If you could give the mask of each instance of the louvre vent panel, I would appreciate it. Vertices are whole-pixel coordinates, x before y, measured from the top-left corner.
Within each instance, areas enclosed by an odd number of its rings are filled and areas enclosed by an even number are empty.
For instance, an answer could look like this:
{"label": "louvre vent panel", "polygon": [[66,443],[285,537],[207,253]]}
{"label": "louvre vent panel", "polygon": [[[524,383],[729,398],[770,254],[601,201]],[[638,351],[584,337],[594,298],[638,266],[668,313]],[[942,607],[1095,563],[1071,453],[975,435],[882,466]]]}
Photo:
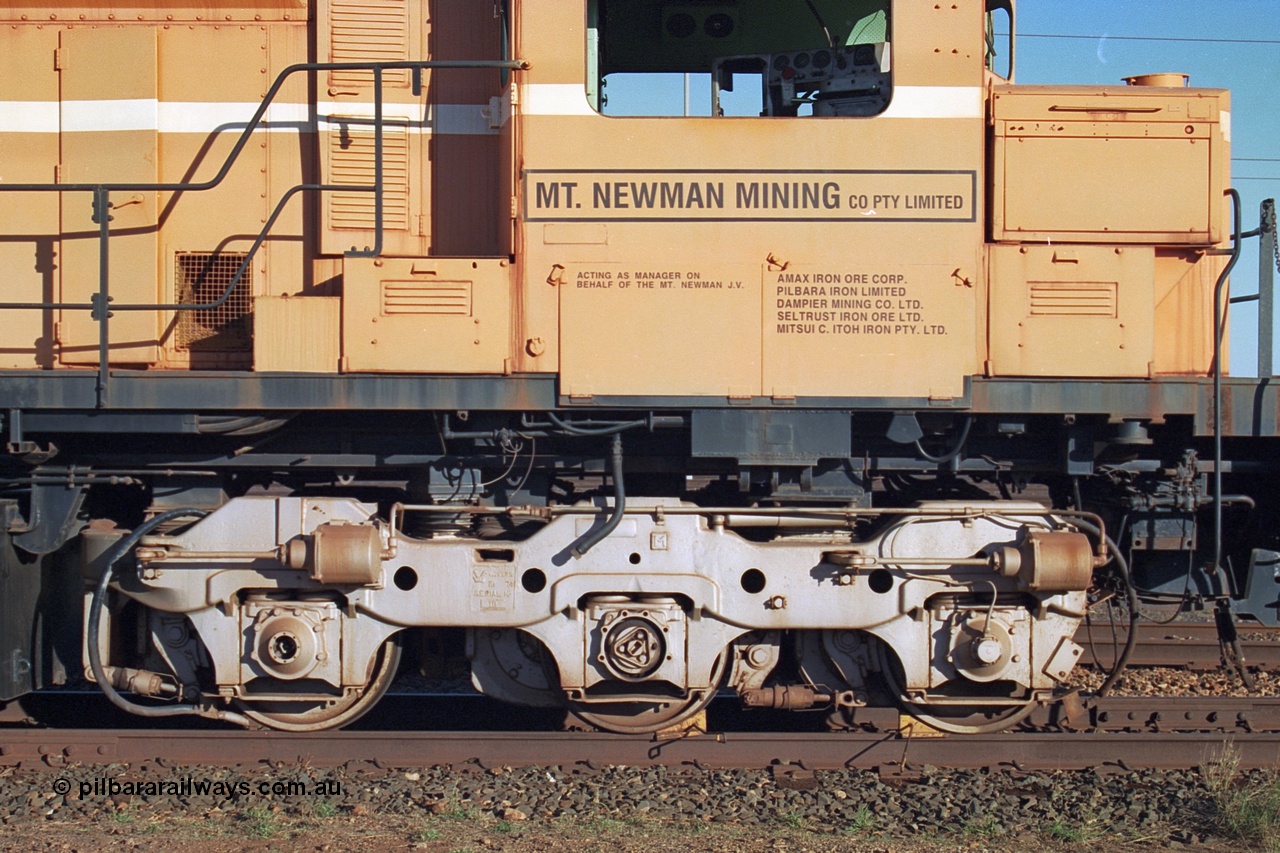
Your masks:
{"label": "louvre vent panel", "polygon": [[[214,309],[179,311],[174,341],[178,349],[229,352],[252,350],[252,266],[246,269],[227,300]],[[247,256],[243,253],[223,252],[177,252],[175,256],[175,280],[178,303],[185,305],[208,304],[221,298]]]}
{"label": "louvre vent panel", "polygon": [[[333,2],[330,14],[331,25],[330,38],[332,62],[404,61],[409,59],[409,40],[408,9],[406,0],[365,0],[365,2]],[[371,71],[333,71],[330,75],[331,84],[337,85],[371,87],[373,82]],[[407,85],[409,73],[405,70],[389,70],[383,74],[384,85]]]}
{"label": "louvre vent panel", "polygon": [[[384,229],[388,231],[407,231],[409,227],[409,151],[407,130],[403,126],[385,125],[383,136],[383,179]],[[375,147],[373,129],[339,122],[337,129],[330,132],[331,159],[329,180],[336,184],[373,186],[375,179]],[[376,224],[374,192],[329,192],[330,226],[337,229],[372,230]]]}
{"label": "louvre vent panel", "polygon": [[1117,297],[1117,284],[1113,282],[1030,282],[1030,316],[1084,316],[1116,318],[1118,310]]}
{"label": "louvre vent panel", "polygon": [[382,285],[381,302],[381,314],[389,315],[472,316],[472,282],[456,282],[384,281]]}

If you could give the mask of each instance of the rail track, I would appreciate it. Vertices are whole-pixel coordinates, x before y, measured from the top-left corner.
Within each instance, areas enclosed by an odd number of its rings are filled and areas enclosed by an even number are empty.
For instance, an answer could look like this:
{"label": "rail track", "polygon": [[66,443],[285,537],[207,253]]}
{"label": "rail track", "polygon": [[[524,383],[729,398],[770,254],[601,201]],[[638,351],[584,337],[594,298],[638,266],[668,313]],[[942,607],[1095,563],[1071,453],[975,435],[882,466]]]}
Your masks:
{"label": "rail track", "polygon": [[267,764],[334,766],[363,762],[383,768],[476,764],[484,767],[541,765],[589,768],[608,765],[731,768],[776,767],[788,773],[827,769],[879,768],[889,774],[909,772],[910,766],[1042,770],[1115,769],[1162,769],[1194,767],[1216,760],[1230,743],[1238,750],[1242,768],[1280,766],[1280,699],[1120,697],[1057,703],[1033,715],[1026,730],[987,735],[946,736],[911,724],[890,711],[871,712],[854,731],[797,733],[710,731],[673,737],[616,735],[592,732],[495,732],[347,731],[304,734],[187,729],[176,739],[171,729],[0,729],[0,766],[58,769],[74,764],[137,764],[229,766]]}
{"label": "rail track", "polygon": [[[1091,696],[1073,693],[1036,711],[1018,731],[986,735],[944,736],[887,709],[859,710],[852,731],[774,732],[754,731],[750,713],[717,714],[713,704],[709,731],[672,737],[550,731],[460,731],[441,720],[453,715],[497,730],[503,715],[481,696],[388,697],[389,723],[365,730],[296,734],[200,728],[145,728],[40,728],[0,727],[0,766],[59,768],[70,764],[154,763],[223,766],[301,763],[332,767],[358,761],[385,767],[444,765],[518,766],[687,765],[748,768],[773,766],[788,774],[820,769],[880,768],[887,775],[907,773],[912,765],[1040,770],[1182,768],[1214,761],[1228,742],[1235,745],[1244,768],[1280,766],[1280,697]],[[1142,624],[1130,666],[1210,670],[1221,666],[1216,627],[1212,623]],[[1110,655],[1126,640],[1127,626],[1096,622],[1082,627],[1075,638],[1086,650],[1081,664],[1108,666]],[[1280,631],[1251,627],[1241,635],[1248,664],[1266,669],[1280,668]],[[424,716],[415,700],[454,702],[456,710]],[[756,712],[756,729],[770,725],[766,713]],[[107,716],[102,725],[128,725]]]}
{"label": "rail track", "polygon": [[[1201,671],[1213,670],[1222,666],[1221,652],[1216,626],[1211,622],[1172,622],[1165,624],[1147,622],[1139,625],[1137,645],[1129,662],[1129,666],[1150,667],[1175,667]],[[1080,625],[1074,640],[1086,649],[1079,664],[1110,666],[1128,637],[1128,624],[1094,620],[1092,624]],[[1240,629],[1242,649],[1247,665],[1267,669],[1280,669],[1280,630],[1251,625],[1242,625]]]}
{"label": "rail track", "polygon": [[798,770],[882,768],[889,772],[919,765],[971,768],[1045,770],[1189,768],[1215,761],[1231,743],[1239,750],[1241,769],[1273,767],[1280,763],[1280,732],[1250,733],[1231,737],[1209,732],[1149,733],[1028,733],[928,738],[879,733],[777,734],[744,733],[690,737],[663,742],[637,737],[595,733],[388,733],[342,732],[325,736],[230,732],[185,733],[180,744],[158,732],[143,730],[25,732],[21,738],[6,734],[2,762],[11,767],[60,769],[71,764],[143,764],[225,766],[268,764],[338,766],[362,761],[383,768],[476,764],[483,766],[673,766],[692,765],[710,768],[784,767]]}

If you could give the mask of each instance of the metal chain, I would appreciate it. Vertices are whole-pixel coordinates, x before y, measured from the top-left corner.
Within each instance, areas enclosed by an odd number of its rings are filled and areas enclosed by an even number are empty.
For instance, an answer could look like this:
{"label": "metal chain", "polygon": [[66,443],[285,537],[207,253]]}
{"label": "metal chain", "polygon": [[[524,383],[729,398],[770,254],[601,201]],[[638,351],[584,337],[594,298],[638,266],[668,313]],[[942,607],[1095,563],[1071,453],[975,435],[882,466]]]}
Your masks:
{"label": "metal chain", "polygon": [[1264,205],[1263,212],[1264,221],[1262,230],[1271,232],[1272,238],[1273,249],[1277,271],[1280,274],[1280,235],[1277,234],[1277,215],[1274,200],[1269,200],[1272,202]]}

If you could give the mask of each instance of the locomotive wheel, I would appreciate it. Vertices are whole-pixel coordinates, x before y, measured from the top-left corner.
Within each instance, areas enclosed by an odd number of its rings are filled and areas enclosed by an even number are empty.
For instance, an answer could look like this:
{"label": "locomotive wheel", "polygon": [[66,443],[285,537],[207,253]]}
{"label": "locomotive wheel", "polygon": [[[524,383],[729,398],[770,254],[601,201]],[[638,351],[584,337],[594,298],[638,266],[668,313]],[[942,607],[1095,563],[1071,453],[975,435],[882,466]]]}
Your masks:
{"label": "locomotive wheel", "polygon": [[968,714],[958,713],[955,706],[926,706],[915,705],[900,699],[901,706],[906,713],[928,726],[943,732],[959,734],[987,734],[1009,729],[1030,715],[1036,709],[1036,702],[1029,701],[998,709],[974,711]]}
{"label": "locomotive wheel", "polygon": [[592,727],[622,734],[648,734],[672,728],[703,710],[715,696],[727,670],[728,655],[722,654],[713,667],[710,686],[704,690],[691,691],[689,697],[681,700],[671,700],[655,696],[653,701],[632,700],[609,703],[594,702],[588,703],[569,701],[570,716]]}
{"label": "locomotive wheel", "polygon": [[[369,681],[363,689],[350,692],[332,702],[324,702],[308,699],[296,702],[282,701],[258,702],[237,700],[237,704],[244,715],[252,720],[272,729],[295,732],[308,732],[339,728],[354,722],[368,712],[384,695],[394,679],[401,657],[401,644],[398,636],[393,636],[382,645],[371,665]],[[277,689],[288,689],[289,682],[276,682]]]}
{"label": "locomotive wheel", "polygon": [[[997,706],[979,705],[933,705],[916,703],[907,699],[902,688],[902,671],[897,658],[885,643],[878,643],[881,673],[887,689],[904,712],[928,726],[939,731],[957,734],[988,734],[1009,729],[1030,715],[1038,704],[1033,700],[1010,700]],[[975,695],[975,700],[988,698]]]}

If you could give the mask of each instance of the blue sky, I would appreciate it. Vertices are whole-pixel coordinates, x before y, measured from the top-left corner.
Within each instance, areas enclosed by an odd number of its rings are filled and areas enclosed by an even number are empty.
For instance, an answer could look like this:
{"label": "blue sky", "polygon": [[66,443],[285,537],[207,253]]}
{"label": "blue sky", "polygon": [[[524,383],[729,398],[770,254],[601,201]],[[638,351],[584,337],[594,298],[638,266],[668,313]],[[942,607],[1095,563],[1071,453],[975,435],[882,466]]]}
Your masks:
{"label": "blue sky", "polygon": [[[1242,195],[1245,231],[1257,227],[1260,200],[1280,197],[1280,0],[1018,0],[1017,83],[1120,84],[1123,77],[1161,71],[1189,73],[1191,85],[1232,89],[1233,183]],[[683,110],[682,86],[678,75],[635,75],[633,80],[613,79],[608,89],[611,113],[625,113],[632,104],[643,114],[678,114]],[[1257,303],[1244,303],[1231,307],[1230,364],[1234,375],[1256,375]],[[1231,286],[1234,296],[1257,292],[1258,240],[1247,240]],[[691,91],[692,113],[707,115],[710,94],[704,77]]]}

